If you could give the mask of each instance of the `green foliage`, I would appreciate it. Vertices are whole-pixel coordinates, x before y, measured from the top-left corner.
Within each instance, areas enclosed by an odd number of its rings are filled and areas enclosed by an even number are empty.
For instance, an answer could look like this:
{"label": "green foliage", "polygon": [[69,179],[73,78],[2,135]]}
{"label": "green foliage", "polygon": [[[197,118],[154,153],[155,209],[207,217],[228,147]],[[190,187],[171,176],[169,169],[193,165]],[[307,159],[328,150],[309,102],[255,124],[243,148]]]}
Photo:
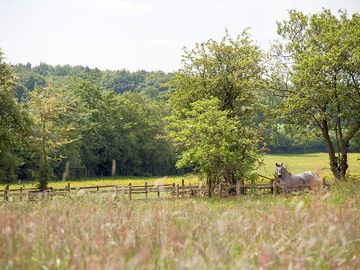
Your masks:
{"label": "green foliage", "polygon": [[284,39],[284,43],[277,46],[278,61],[275,66],[275,70],[273,74],[273,87],[285,97],[283,105],[279,111],[282,117],[289,122],[303,126],[311,125],[320,131],[329,154],[330,162],[334,176],[338,178],[345,177],[347,166],[347,154],[351,139],[360,130],[359,83],[360,74],[358,68],[360,64],[360,18],[358,13],[353,14],[350,19],[345,12],[339,12],[339,19],[328,10],[323,10],[320,14],[306,15],[300,12],[292,10],[289,13],[290,19],[278,24],[278,32]]}
{"label": "green foliage", "polygon": [[253,137],[257,135],[249,132],[246,128],[237,128],[242,125],[236,117],[228,117],[229,112],[225,110],[220,110],[220,101],[215,98],[208,100],[199,100],[192,103],[192,110],[182,110],[183,118],[179,122],[174,115],[171,119],[171,123],[169,127],[172,131],[171,135],[180,152],[177,166],[181,168],[190,166],[199,168],[207,177],[211,177],[214,183],[218,181],[220,177],[227,173],[228,168],[232,169],[234,174],[238,177],[244,177],[246,173],[252,169],[256,160],[256,144]]}
{"label": "green foliage", "polygon": [[76,121],[79,122],[77,130],[82,138],[65,149],[67,158],[70,162],[73,176],[83,176],[110,175],[111,169],[111,163],[114,158],[117,162],[117,175],[160,175],[174,173],[174,155],[171,145],[164,136],[164,128],[165,124],[163,119],[168,110],[164,104],[139,93],[125,93],[118,95],[111,91],[103,91],[86,81],[73,80],[66,91],[76,100]]}
{"label": "green foliage", "polygon": [[305,126],[294,125],[287,123],[274,123],[271,127],[270,137],[269,139],[270,143],[269,148],[271,149],[271,153],[300,153],[313,152],[326,151],[320,134],[311,127]]}
{"label": "green foliage", "polygon": [[195,48],[189,51],[185,50],[185,54],[183,57],[183,68],[177,73],[173,83],[177,91],[173,92],[172,105],[176,109],[184,107],[189,107],[191,103],[202,98],[216,97],[221,101],[221,110],[230,110],[231,114],[243,116],[243,120],[250,116],[249,122],[254,117],[252,114],[254,110],[256,95],[256,90],[262,85],[261,76],[262,72],[261,63],[261,54],[259,50],[256,46],[251,44],[251,40],[246,31],[242,35],[233,40],[228,34],[219,42],[211,40],[200,44],[196,44]]}
{"label": "green foliage", "polygon": [[76,126],[75,125],[71,118],[71,111],[75,109],[72,106],[72,100],[67,96],[65,92],[60,89],[56,89],[51,86],[44,88],[37,88],[29,94],[28,107],[29,113],[32,119],[32,135],[29,139],[33,141],[35,149],[38,153],[39,162],[38,163],[39,169],[37,175],[39,179],[39,187],[41,190],[45,189],[52,172],[51,165],[53,161],[62,159],[61,148],[75,141],[77,138],[74,131]]}
{"label": "green foliage", "polygon": [[250,36],[245,32],[234,40],[227,34],[220,43],[212,40],[196,45],[194,49],[185,52],[183,59],[183,69],[178,72],[171,83],[173,93],[170,100],[173,113],[170,126],[172,138],[177,144],[177,148],[181,152],[178,167],[196,166],[206,177],[209,185],[218,183],[222,178],[227,182],[234,183],[236,178],[243,178],[255,165],[259,135],[255,129],[258,106],[256,102],[258,97],[258,89],[261,85],[261,54],[257,47],[251,44]]}
{"label": "green foliage", "polygon": [[[360,22],[358,13],[348,16],[344,11],[335,16],[327,9],[318,14],[306,15],[297,11],[290,11],[288,20],[278,23],[278,31],[284,42],[276,45],[267,60],[245,31],[235,39],[226,34],[221,41],[208,40],[184,52],[182,69],[175,74],[158,71],[148,72],[143,70],[132,72],[126,70],[106,71],[80,66],[54,66],[43,63],[37,66],[19,64],[14,66],[18,80],[0,55],[0,178],[28,178],[27,171],[34,170],[39,174],[43,189],[50,178],[61,178],[66,162],[70,162],[71,177],[110,175],[112,159],[117,161],[117,175],[160,175],[180,172],[173,167],[176,161],[174,144],[179,158],[176,166],[184,170],[196,169],[207,179],[209,186],[224,181],[232,185],[238,180],[253,179],[252,173],[258,164],[258,152],[264,150],[263,142],[268,141],[271,149],[313,149],[320,150],[324,141],[327,148],[333,173],[338,178],[344,178],[348,168],[347,153],[351,144],[359,144],[360,117],[359,96]],[[28,140],[23,140],[30,125],[32,135]],[[170,129],[171,142],[168,137],[166,126]],[[268,74],[265,84],[265,61]],[[30,116],[32,123],[28,123],[26,115]]]}
{"label": "green foliage", "polygon": [[67,84],[68,78],[75,78],[79,80],[87,81],[91,82],[94,86],[104,90],[109,90],[119,94],[126,92],[135,92],[142,93],[154,99],[162,98],[167,89],[164,85],[172,78],[173,74],[160,71],[156,71],[148,72],[143,70],[134,72],[126,71],[128,70],[112,71],[101,71],[97,68],[93,69],[81,66],[75,66],[75,67],[67,65],[63,66],[58,65],[54,66],[43,63],[33,67],[29,63],[25,65],[21,64],[14,65],[14,68],[19,78],[19,80],[16,85],[16,93],[18,98],[22,98],[26,96],[26,92],[30,92],[34,90],[35,86],[45,87],[50,80],[53,84],[57,82],[60,84]]}
{"label": "green foliage", "polygon": [[0,49],[0,179],[16,179],[16,167],[20,165],[21,159],[16,153],[21,147],[27,132],[29,124],[26,116],[20,104],[16,101],[14,91],[14,86],[16,82],[16,79],[10,66],[4,62],[3,54]]}
{"label": "green foliage", "polygon": [[[62,178],[65,162],[70,161],[70,175],[73,177],[110,175],[111,169],[111,163],[113,159],[117,160],[117,175],[160,175],[176,173],[174,152],[171,143],[166,139],[164,129],[165,123],[163,119],[170,112],[166,103],[167,83],[172,75],[160,71],[154,72],[139,71],[135,72],[123,71],[103,71],[80,66],[53,66],[42,63],[36,66],[17,64],[14,68],[19,78],[18,83],[14,80],[16,95],[19,101],[27,107],[33,121],[32,126],[32,136],[26,149],[20,149],[16,156],[3,155],[3,159],[13,166],[13,175],[20,160],[24,161],[18,173],[21,178],[28,178],[31,171],[45,180]],[[41,121],[46,122],[44,130]],[[40,118],[41,114],[48,116]],[[46,137],[43,143],[41,137]]]}

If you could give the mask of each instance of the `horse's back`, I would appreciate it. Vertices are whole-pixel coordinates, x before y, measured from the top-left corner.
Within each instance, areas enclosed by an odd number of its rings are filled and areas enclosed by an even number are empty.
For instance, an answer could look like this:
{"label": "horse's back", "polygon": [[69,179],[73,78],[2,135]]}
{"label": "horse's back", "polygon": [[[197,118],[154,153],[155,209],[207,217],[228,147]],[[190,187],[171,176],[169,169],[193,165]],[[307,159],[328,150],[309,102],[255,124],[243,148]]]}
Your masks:
{"label": "horse's back", "polygon": [[298,174],[298,176],[304,179],[306,185],[307,185],[311,188],[320,186],[322,185],[322,181],[320,176],[318,173],[310,171],[306,171],[301,174]]}

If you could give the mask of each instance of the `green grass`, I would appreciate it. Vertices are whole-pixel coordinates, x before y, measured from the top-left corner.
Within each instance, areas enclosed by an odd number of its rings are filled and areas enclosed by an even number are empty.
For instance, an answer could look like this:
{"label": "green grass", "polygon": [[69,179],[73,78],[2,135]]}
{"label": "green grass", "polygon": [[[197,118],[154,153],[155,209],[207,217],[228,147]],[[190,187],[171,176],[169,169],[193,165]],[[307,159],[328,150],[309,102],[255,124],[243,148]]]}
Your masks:
{"label": "green grass", "polygon": [[[81,179],[74,179],[66,180],[65,182],[61,181],[52,181],[49,183],[49,187],[56,188],[64,188],[69,182],[71,186],[76,188],[81,186],[110,185],[128,185],[130,182],[133,185],[144,185],[145,181],[150,185],[153,184],[170,184],[175,183],[181,184],[183,178],[185,182],[185,185],[192,184],[196,184],[198,181],[196,176],[189,174],[191,175],[176,176],[154,177],[111,177],[103,178]],[[36,188],[38,183],[35,181],[24,181],[22,184],[14,183],[9,186],[13,189],[22,187],[29,188]],[[0,189],[4,189],[4,184],[2,184]]]}
{"label": "green grass", "polygon": [[[322,177],[331,177],[332,175],[330,170],[328,154],[326,153],[310,153],[308,154],[269,154],[263,155],[264,165],[259,168],[258,172],[263,175],[268,176],[274,175],[275,171],[275,163],[282,163],[283,161],[285,167],[292,173],[300,173],[306,171],[319,171]],[[348,160],[349,168],[348,173],[352,175],[360,175],[360,160],[356,160],[360,158],[360,153],[349,153]]]}
{"label": "green grass", "polygon": [[[328,157],[327,153],[312,153],[308,154],[269,154],[263,155],[263,164],[257,171],[262,175],[273,177],[275,170],[275,163],[280,163],[284,162],[284,164],[289,171],[293,173],[300,173],[306,171],[319,171],[322,177],[332,177],[331,170],[330,172]],[[99,184],[104,185],[127,185],[131,183],[134,185],[143,185],[146,180],[150,184],[158,183],[169,184],[176,183],[180,184],[183,177],[185,180],[185,184],[197,184],[198,180],[196,176],[190,174],[183,176],[149,177],[116,177],[66,180],[66,182],[58,181],[53,181],[49,183],[49,186],[55,188],[64,188],[67,182],[71,182],[71,187],[77,187],[87,185],[95,185]],[[348,158],[349,166],[348,173],[351,175],[360,175],[360,159],[360,153],[350,153]],[[20,184],[21,185],[15,183],[11,184],[11,188],[20,188],[20,186],[24,186],[27,188],[32,188],[37,186],[37,182],[33,181],[28,181]],[[4,184],[2,184],[0,188],[4,189]]]}

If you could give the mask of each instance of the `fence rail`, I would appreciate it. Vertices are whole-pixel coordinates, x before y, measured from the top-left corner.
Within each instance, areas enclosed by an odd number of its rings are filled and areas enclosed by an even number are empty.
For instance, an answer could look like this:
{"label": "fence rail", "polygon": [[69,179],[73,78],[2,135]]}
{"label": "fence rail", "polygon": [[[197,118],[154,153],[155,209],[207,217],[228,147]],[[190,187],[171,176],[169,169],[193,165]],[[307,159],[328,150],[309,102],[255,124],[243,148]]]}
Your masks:
{"label": "fence rail", "polygon": [[[199,185],[194,185],[190,184],[185,186],[184,179],[182,179],[181,185],[175,183],[169,184],[147,184],[147,181],[142,185],[134,185],[130,183],[127,185],[92,185],[88,186],[72,187],[70,183],[67,183],[65,187],[56,189],[52,188],[42,191],[36,188],[20,188],[10,189],[9,185],[6,185],[4,189],[0,190],[0,194],[3,194],[3,200],[9,200],[9,198],[20,198],[20,200],[27,198],[30,200],[39,197],[66,196],[71,194],[92,193],[113,193],[126,195],[130,200],[133,199],[133,195],[144,194],[147,199],[149,194],[155,194],[155,197],[161,197],[161,193],[165,193],[169,196],[178,198],[188,196],[198,196],[201,192],[203,188]],[[240,182],[232,186],[224,186],[220,184],[219,196],[222,197],[226,196],[231,193],[235,193],[237,195],[245,195],[249,189],[264,190],[268,190],[269,192],[274,194],[278,192],[278,188],[274,186],[272,181],[268,184],[240,184]]]}

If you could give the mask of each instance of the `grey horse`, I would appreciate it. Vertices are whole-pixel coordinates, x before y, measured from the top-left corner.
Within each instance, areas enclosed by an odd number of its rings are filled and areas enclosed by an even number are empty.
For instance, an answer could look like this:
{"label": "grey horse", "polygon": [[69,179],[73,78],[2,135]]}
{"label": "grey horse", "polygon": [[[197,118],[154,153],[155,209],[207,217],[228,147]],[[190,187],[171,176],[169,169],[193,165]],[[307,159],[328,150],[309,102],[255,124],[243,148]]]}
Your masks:
{"label": "grey horse", "polygon": [[276,162],[276,173],[278,178],[276,182],[276,184],[283,188],[287,191],[302,188],[307,188],[312,189],[316,187],[321,187],[322,183],[321,177],[318,173],[309,171],[303,172],[304,173],[294,175],[289,172],[283,167],[283,163],[281,164],[277,164]]}

